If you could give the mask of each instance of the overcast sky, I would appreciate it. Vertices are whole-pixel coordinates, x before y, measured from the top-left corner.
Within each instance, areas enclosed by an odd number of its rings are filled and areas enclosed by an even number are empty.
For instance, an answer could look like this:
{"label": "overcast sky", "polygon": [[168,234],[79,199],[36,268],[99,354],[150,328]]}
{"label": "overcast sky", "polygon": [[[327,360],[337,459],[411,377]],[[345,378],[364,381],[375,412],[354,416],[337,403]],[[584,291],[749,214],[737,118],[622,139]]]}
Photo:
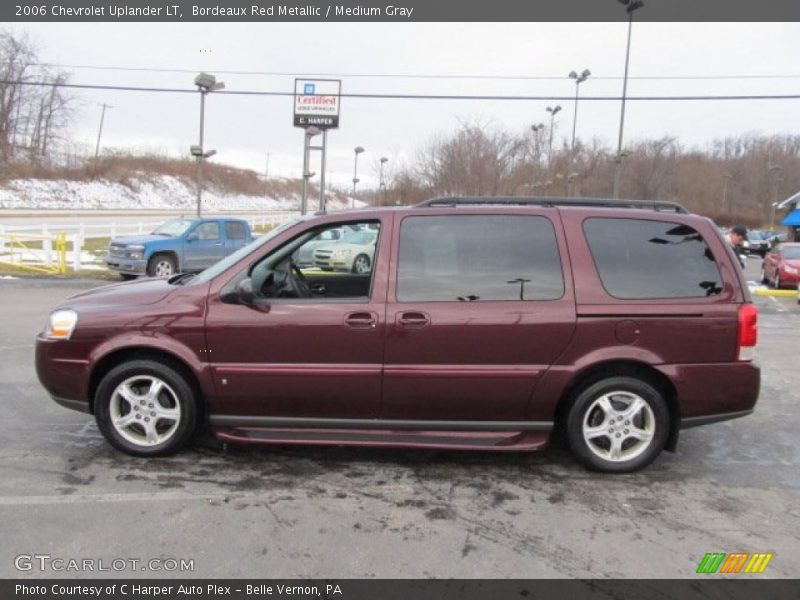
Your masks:
{"label": "overcast sky", "polygon": [[[581,87],[581,95],[621,95],[627,23],[302,23],[169,23],[147,24],[111,23],[79,24],[38,23],[10,25],[11,31],[27,33],[39,48],[41,61],[61,64],[189,70],[185,72],[123,71],[69,68],[74,83],[192,88],[193,73],[202,70],[217,74],[229,90],[292,91],[294,75],[341,74],[343,93],[378,93],[530,95],[574,95],[575,84],[565,76],[572,70],[590,69],[593,75]],[[800,94],[800,23],[634,23],[628,95]],[[412,161],[416,150],[436,133],[452,131],[460,121],[479,120],[519,132],[548,119],[547,101],[458,101],[343,98],[340,129],[329,133],[329,174],[336,186],[344,186],[352,177],[354,145],[367,149],[359,160],[359,175],[367,184],[376,182],[378,158],[386,155],[392,167]],[[110,104],[103,135],[104,146],[187,155],[189,145],[198,141],[199,98],[194,94],[91,91],[75,92],[80,104],[71,135],[93,150],[102,103]],[[270,153],[270,175],[300,176],[302,132],[292,126],[292,97],[210,96],[206,107],[206,147],[219,151],[213,160],[264,172],[266,153]],[[704,145],[715,138],[749,132],[765,134],[800,133],[800,100],[696,102],[629,102],[625,126],[625,140],[670,135],[689,146]],[[577,129],[580,139],[598,138],[615,146],[619,122],[619,102],[580,102]],[[558,80],[357,77],[356,74],[564,77]],[[574,104],[570,99],[556,119],[556,140],[571,136]],[[225,71],[279,72],[289,75],[236,75]],[[634,78],[695,76],[701,79],[668,80]],[[760,76],[752,79],[705,79],[709,76]]]}

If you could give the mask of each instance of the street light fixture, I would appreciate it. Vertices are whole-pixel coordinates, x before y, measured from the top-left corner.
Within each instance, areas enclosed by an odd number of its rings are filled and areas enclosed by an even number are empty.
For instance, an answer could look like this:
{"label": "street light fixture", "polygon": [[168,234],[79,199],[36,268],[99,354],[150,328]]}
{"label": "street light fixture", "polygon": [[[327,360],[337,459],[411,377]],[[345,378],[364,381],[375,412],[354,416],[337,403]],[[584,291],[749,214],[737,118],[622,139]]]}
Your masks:
{"label": "street light fixture", "polygon": [[619,132],[613,190],[613,196],[615,199],[619,197],[619,193],[623,155],[622,152],[624,121],[626,102],[630,51],[633,14],[636,10],[644,6],[644,2],[640,0],[617,0],[624,5],[629,18],[623,86]]}
{"label": "street light fixture", "polygon": [[574,80],[576,85],[575,92],[575,101],[573,127],[571,145],[571,152],[574,156],[578,107],[579,95],[579,88],[580,84],[587,80],[591,73],[589,69],[585,69],[579,74],[575,71],[569,72],[569,77]]}
{"label": "street light fixture", "polygon": [[366,150],[360,146],[356,146],[354,149],[355,158],[354,167],[354,175],[352,180],[353,184],[352,208],[355,208],[356,194],[356,187],[360,180],[357,175],[357,171],[358,159],[359,154],[364,152]]}
{"label": "street light fixture", "polygon": [[200,93],[201,100],[200,115],[199,138],[199,144],[190,148],[191,155],[195,157],[197,162],[197,215],[201,216],[202,188],[202,165],[204,160],[216,154],[215,150],[204,152],[203,148],[204,144],[204,120],[205,98],[208,93],[221,90],[225,88],[224,82],[218,82],[215,76],[209,73],[201,72],[195,77],[194,82]]}

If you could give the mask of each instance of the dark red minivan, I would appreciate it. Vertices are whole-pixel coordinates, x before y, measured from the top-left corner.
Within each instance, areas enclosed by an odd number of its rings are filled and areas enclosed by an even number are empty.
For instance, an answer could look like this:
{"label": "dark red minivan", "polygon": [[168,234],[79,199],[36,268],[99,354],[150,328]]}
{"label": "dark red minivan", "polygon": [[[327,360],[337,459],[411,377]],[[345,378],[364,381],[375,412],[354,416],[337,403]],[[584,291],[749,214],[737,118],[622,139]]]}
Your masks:
{"label": "dark red minivan", "polygon": [[[743,416],[752,412],[759,393],[760,369],[752,362],[757,314],[736,259],[712,222],[671,203],[527,198],[443,198],[409,208],[380,208],[293,219],[199,274],[117,284],[79,294],[57,306],[37,340],[36,363],[40,381],[58,404],[93,414],[105,438],[118,449],[141,457],[176,452],[204,424],[221,440],[253,443],[362,445],[493,450],[533,450],[543,447],[557,431],[563,434],[576,457],[592,469],[629,472],[649,464],[664,448],[675,449],[679,429]],[[327,267],[299,268],[295,258],[310,251],[324,257]],[[321,235],[336,228],[342,236]]]}

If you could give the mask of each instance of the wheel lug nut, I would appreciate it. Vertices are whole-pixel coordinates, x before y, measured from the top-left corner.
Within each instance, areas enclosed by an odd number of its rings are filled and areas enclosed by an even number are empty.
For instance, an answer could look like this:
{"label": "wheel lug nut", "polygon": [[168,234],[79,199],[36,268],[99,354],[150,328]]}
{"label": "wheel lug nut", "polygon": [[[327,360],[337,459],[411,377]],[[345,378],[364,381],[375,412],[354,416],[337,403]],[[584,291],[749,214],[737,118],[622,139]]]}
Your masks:
{"label": "wheel lug nut", "polygon": [[616,433],[615,436],[617,438],[621,437],[621,434],[620,433]]}
{"label": "wheel lug nut", "polygon": [[624,431],[625,434],[628,434],[629,432],[628,428],[627,430],[626,428]]}
{"label": "wheel lug nut", "polygon": [[150,414],[150,416],[155,417],[156,415],[155,411],[151,411]]}
{"label": "wheel lug nut", "polygon": [[[150,420],[150,418],[149,417],[145,417],[145,422],[149,422]],[[618,436],[619,438],[619,433]]]}
{"label": "wheel lug nut", "polygon": [[143,406],[147,403],[143,400],[139,402],[141,403],[140,404]]}
{"label": "wheel lug nut", "polygon": [[630,423],[629,419],[628,421],[627,419],[625,422],[625,425],[629,425]]}
{"label": "wheel lug nut", "polygon": [[141,414],[136,414],[136,419],[141,419],[141,417],[142,419]]}
{"label": "wheel lug nut", "polygon": [[148,407],[150,408],[154,408],[154,404],[153,403],[149,403]]}

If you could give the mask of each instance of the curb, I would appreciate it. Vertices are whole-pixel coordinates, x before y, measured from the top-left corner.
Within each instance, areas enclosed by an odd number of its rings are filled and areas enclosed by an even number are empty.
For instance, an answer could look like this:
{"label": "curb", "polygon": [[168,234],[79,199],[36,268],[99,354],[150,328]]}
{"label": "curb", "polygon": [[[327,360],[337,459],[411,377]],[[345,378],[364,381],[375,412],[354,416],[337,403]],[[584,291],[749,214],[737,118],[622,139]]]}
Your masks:
{"label": "curb", "polygon": [[750,291],[753,295],[762,296],[785,297],[798,298],[798,290],[783,290],[762,288],[758,288]]}

